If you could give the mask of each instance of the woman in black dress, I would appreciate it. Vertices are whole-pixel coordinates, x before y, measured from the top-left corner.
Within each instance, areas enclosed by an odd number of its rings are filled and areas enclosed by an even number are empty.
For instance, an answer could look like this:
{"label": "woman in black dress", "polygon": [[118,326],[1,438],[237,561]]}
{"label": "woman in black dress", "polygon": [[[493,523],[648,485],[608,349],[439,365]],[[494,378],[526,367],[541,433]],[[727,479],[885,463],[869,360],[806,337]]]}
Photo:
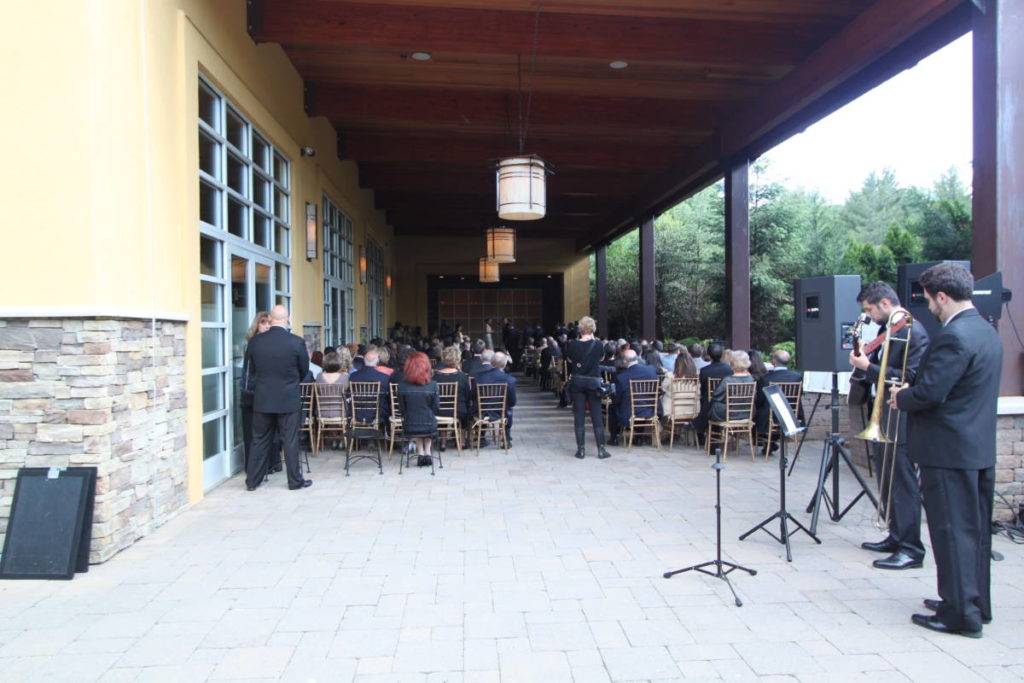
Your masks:
{"label": "woman in black dress", "polygon": [[431,379],[432,371],[429,360],[425,353],[415,351],[405,363],[403,379],[398,386],[398,397],[403,419],[402,429],[406,436],[411,437],[416,446],[416,452],[422,464],[428,465],[431,452],[431,443],[437,432],[436,413],[440,410],[437,384]]}
{"label": "woman in black dress", "polygon": [[572,373],[570,388],[572,396],[575,433],[577,449],[575,457],[581,459],[585,457],[585,411],[589,402],[591,420],[596,438],[598,459],[611,457],[605,448],[605,437],[601,406],[601,398],[597,390],[601,381],[600,364],[604,354],[603,344],[593,336],[597,325],[593,318],[586,316],[579,321],[580,338],[569,341],[566,347],[566,360]]}

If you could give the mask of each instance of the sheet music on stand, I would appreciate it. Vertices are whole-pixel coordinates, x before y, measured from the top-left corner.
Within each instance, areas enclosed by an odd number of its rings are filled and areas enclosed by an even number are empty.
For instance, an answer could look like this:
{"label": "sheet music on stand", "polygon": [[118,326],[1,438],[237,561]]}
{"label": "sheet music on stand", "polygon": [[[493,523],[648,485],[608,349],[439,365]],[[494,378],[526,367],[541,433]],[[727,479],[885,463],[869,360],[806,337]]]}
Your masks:
{"label": "sheet music on stand", "polygon": [[852,372],[845,372],[835,373],[820,371],[806,371],[803,376],[803,393],[831,394],[832,388],[832,375],[836,374],[838,379],[839,389],[839,394],[845,396],[849,394],[850,386],[850,379]]}
{"label": "sheet music on stand", "polygon": [[788,400],[779,385],[766,385],[763,391],[774,414],[776,422],[785,437],[791,437],[806,430],[806,427],[797,424],[797,419]]}

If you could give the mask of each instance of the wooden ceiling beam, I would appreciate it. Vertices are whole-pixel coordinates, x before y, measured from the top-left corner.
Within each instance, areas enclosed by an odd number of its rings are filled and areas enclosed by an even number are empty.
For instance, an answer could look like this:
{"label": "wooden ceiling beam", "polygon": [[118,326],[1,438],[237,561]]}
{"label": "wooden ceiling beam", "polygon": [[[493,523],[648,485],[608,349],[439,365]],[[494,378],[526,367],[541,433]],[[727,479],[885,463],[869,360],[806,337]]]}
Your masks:
{"label": "wooden ceiling beam", "polygon": [[[386,190],[441,192],[459,192],[480,193],[494,201],[496,180],[494,172],[484,166],[477,169],[453,168],[438,164],[415,166],[403,164],[360,163],[359,170],[361,187],[373,190]],[[548,179],[548,195],[607,196],[623,197],[632,194],[657,177],[657,173],[640,171],[567,169],[558,171]]]}
{"label": "wooden ceiling beam", "polygon": [[[482,209],[493,212],[495,207],[494,191],[492,187],[490,192],[483,193],[410,191],[406,190],[381,190],[374,193],[375,206],[379,209],[398,210],[412,210],[442,207],[452,210],[477,210]],[[615,207],[622,199],[607,195],[576,195],[550,194],[547,198],[548,213],[556,214],[595,215],[605,213]]]}
{"label": "wooden ceiling beam", "polygon": [[[263,0],[262,22],[253,28],[253,39],[262,42],[388,47],[397,51],[444,50],[529,55],[533,52],[534,12],[404,5],[382,5],[331,0],[308,0],[298,3],[281,0]],[[725,21],[712,19],[678,19],[543,12],[536,47],[537,55],[584,56],[607,60],[640,59],[698,60],[704,63],[766,63],[791,65],[799,62],[832,32],[794,17],[790,22]]]}

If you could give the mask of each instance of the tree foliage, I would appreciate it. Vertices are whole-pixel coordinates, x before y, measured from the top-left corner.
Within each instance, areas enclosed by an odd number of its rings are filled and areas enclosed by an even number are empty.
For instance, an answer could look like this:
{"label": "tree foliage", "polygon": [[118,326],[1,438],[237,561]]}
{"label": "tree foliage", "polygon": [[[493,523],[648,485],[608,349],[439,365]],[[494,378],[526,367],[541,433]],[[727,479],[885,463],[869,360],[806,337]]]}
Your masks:
{"label": "tree foliage", "polygon": [[[793,282],[798,278],[837,274],[860,274],[864,282],[882,280],[895,285],[898,264],[926,260],[969,259],[971,247],[971,201],[969,192],[953,169],[942,175],[930,189],[900,188],[891,169],[869,174],[860,190],[851,193],[843,205],[832,205],[817,193],[789,189],[777,183],[761,182],[764,167],[756,164],[752,170],[750,217],[751,283],[751,327],[754,347],[766,350],[794,338]],[[724,188],[718,182],[658,217],[655,223],[657,334],[662,339],[725,337],[727,330],[724,231]],[[637,335],[640,325],[638,262],[638,231],[630,232],[608,246],[609,333],[614,336]]]}

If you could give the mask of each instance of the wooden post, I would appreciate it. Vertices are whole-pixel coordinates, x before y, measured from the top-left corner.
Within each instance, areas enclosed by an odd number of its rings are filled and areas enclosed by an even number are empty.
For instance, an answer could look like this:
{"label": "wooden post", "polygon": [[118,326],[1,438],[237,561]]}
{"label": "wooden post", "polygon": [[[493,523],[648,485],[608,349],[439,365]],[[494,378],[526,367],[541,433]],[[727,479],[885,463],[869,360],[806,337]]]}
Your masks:
{"label": "wooden post", "polygon": [[607,318],[608,312],[607,285],[607,245],[603,245],[595,251],[595,276],[596,302],[597,336],[606,340],[608,333],[608,322]]}
{"label": "wooden post", "polygon": [[750,249],[748,163],[745,159],[726,168],[725,179],[725,249],[728,322],[728,343],[731,348],[745,350],[751,348],[750,315]]}
{"label": "wooden post", "polygon": [[641,337],[650,341],[656,339],[656,285],[655,262],[654,217],[646,218],[641,224],[639,230],[640,252],[639,256],[640,274],[641,328]]}
{"label": "wooden post", "polygon": [[[1018,3],[1004,0],[989,0],[982,4],[984,10],[975,9],[973,21],[973,227],[972,266],[975,279],[1002,271],[1004,287],[1011,290],[1014,296],[1009,305],[1013,317],[1020,327],[1024,318],[1024,201],[1024,127],[1020,123],[1022,114],[1020,102],[1024,101],[1024,42],[1021,37],[1024,26],[1024,13]],[[1018,396],[1024,394],[1024,353],[1004,310],[999,329],[1004,351],[1000,395]]]}

